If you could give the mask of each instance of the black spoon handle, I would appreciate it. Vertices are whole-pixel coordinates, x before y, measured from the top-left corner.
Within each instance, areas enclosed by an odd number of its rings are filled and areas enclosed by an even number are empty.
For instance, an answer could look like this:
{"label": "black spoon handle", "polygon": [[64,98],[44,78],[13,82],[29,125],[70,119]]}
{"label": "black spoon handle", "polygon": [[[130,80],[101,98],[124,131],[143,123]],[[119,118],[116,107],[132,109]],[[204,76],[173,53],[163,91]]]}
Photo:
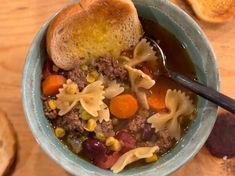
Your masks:
{"label": "black spoon handle", "polygon": [[187,88],[204,98],[218,105],[231,112],[235,114],[235,100],[227,96],[226,96],[211,88],[207,87],[204,85],[196,81],[192,80],[185,76],[173,71],[169,71],[170,78]]}

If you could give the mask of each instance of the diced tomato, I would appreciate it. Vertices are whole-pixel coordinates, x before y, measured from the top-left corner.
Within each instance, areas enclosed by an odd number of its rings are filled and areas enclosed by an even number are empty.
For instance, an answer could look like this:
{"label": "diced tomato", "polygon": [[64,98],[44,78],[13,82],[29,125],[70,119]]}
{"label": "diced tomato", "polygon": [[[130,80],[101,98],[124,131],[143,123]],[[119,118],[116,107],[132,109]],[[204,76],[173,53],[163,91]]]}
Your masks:
{"label": "diced tomato", "polygon": [[44,63],[42,74],[44,79],[51,75],[53,73],[52,69],[53,65],[53,62],[51,60],[47,59],[46,59]]}
{"label": "diced tomato", "polygon": [[111,155],[104,155],[100,157],[95,159],[94,162],[95,165],[99,167],[104,169],[108,169],[112,167],[119,158],[120,156],[121,155],[117,152],[115,152]]}
{"label": "diced tomato", "polygon": [[141,71],[148,75],[148,76],[152,77],[153,76],[151,72],[146,66],[142,66],[141,69]]}
{"label": "diced tomato", "polygon": [[134,149],[136,144],[136,140],[134,136],[133,137],[130,133],[123,131],[119,131],[116,136],[116,140],[117,138],[122,144],[122,148],[120,152],[121,154],[122,152],[122,154],[127,152],[132,149]]}

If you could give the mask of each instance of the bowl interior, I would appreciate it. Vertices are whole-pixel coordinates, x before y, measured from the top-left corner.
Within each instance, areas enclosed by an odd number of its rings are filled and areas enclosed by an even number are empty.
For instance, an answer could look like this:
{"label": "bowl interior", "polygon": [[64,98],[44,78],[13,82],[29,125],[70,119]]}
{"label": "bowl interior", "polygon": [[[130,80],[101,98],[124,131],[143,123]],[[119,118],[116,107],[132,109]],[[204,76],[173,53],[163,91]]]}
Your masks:
{"label": "bowl interior", "polygon": [[[96,176],[112,175],[116,175],[109,171],[103,170],[78,157],[67,149],[55,136],[53,131],[48,121],[44,116],[42,102],[40,98],[41,94],[40,86],[41,72],[44,60],[46,58],[45,39],[45,35],[50,19],[41,29],[35,38],[30,49],[25,63],[23,79],[22,85],[24,110],[26,115],[26,118],[37,141],[48,155],[49,155],[58,163],[73,175],[80,175],[85,176],[92,175]],[[205,84],[213,88],[218,90],[219,86],[219,79],[215,57],[211,48],[204,34],[193,20],[179,9],[167,1],[163,0],[156,1],[154,0],[133,0],[140,16],[157,22],[160,24],[176,36],[179,41],[185,46],[194,63],[199,80]],[[217,111],[217,107],[199,97],[197,116],[191,127],[187,133],[173,150],[160,159],[158,162],[144,166],[125,170],[118,175],[140,175],[147,174],[148,176],[155,175],[166,175],[172,172],[181,166],[195,154],[205,142],[214,124]]]}

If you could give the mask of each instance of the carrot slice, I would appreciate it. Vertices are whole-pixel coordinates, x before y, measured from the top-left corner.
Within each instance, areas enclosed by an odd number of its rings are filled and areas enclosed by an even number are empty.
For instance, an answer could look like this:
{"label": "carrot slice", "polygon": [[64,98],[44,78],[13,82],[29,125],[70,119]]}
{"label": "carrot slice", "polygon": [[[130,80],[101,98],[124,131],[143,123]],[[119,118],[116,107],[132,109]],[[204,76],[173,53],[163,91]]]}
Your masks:
{"label": "carrot slice", "polygon": [[138,108],[138,104],[136,99],[133,95],[129,94],[124,94],[117,96],[112,99],[111,98],[110,106],[110,110],[113,115],[119,119],[126,119],[131,117],[137,112]]}
{"label": "carrot slice", "polygon": [[165,101],[166,89],[161,87],[161,88],[154,86],[156,87],[154,87],[149,91],[151,91],[151,95],[148,98],[148,103],[151,108],[157,111],[161,111],[166,108]]}
{"label": "carrot slice", "polygon": [[52,96],[58,93],[59,92],[59,88],[60,88],[66,83],[66,79],[61,75],[49,75],[42,83],[42,91],[45,96]]}

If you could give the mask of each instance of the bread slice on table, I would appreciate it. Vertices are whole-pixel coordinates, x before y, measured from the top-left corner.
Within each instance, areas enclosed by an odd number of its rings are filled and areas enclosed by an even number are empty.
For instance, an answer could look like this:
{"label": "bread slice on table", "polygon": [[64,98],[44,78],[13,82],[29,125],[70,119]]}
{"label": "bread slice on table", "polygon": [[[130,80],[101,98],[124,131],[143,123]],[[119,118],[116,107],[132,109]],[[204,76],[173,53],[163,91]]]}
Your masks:
{"label": "bread slice on table", "polygon": [[0,151],[0,175],[3,176],[9,171],[9,169],[13,163],[15,158],[16,150],[16,140],[15,133],[13,127],[9,121],[4,113],[0,111]]}
{"label": "bread slice on table", "polygon": [[118,57],[121,52],[129,49],[137,44],[143,33],[141,24],[139,20],[137,12],[132,1],[130,0],[81,0],[80,2],[69,6],[61,11],[53,20],[48,28],[46,41],[47,45],[47,51],[50,57],[57,66],[63,69],[68,70],[73,68],[77,61],[90,60],[102,56]]}
{"label": "bread slice on table", "polygon": [[192,7],[192,8],[197,16],[201,19],[212,23],[222,23],[231,20],[235,15],[235,0],[187,0]]}

